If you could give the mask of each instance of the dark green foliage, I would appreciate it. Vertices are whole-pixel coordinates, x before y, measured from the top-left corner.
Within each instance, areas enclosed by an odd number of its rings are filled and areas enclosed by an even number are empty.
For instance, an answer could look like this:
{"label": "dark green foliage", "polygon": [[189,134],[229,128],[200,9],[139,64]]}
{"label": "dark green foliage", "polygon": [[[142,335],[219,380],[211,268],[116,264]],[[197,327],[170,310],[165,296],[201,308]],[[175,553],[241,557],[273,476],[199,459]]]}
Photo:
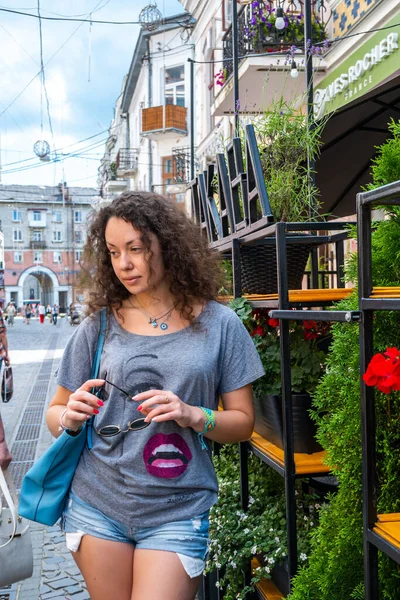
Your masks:
{"label": "dark green foliage", "polygon": [[[362,489],[361,468],[359,344],[357,325],[334,324],[333,343],[327,361],[327,371],[316,391],[314,403],[316,408],[314,415],[318,425],[318,439],[327,450],[327,462],[340,481],[339,491],[321,514],[319,527],[312,535],[312,551],[309,566],[300,571],[296,579],[291,600],[345,600],[363,598]],[[396,392],[389,400],[387,395],[376,392],[377,420],[378,475],[380,483],[379,513],[400,512],[400,395]],[[375,345],[376,353],[385,350],[387,346],[400,346],[400,313],[396,312],[376,313],[374,321]],[[380,568],[381,596],[383,600],[400,600],[400,581],[397,566],[385,557],[381,557]],[[352,297],[340,303],[339,308],[349,310],[357,309],[356,292]],[[400,244],[400,228],[398,228],[397,246]]]}
{"label": "dark green foliage", "polygon": [[[331,499],[330,505],[322,512],[319,527],[312,535],[312,552],[309,563],[297,576],[291,600],[364,600],[363,573],[362,502],[360,416],[360,387],[358,327],[335,323],[330,356],[327,361],[327,371],[315,395],[315,418],[319,427],[318,436],[328,455],[328,463],[340,482],[339,492]],[[378,513],[400,512],[400,393],[394,393],[389,397],[377,391],[376,396],[377,439],[377,465],[379,482]],[[373,282],[375,286],[400,285],[400,207],[383,208],[389,219],[375,223],[372,239]],[[373,183],[367,189],[373,189],[400,179],[400,123],[392,121],[387,125],[393,137],[379,148],[372,166]],[[374,318],[374,343],[376,352],[384,351],[388,346],[400,347],[400,312],[378,312]],[[386,556],[380,555],[380,592],[382,600],[400,600],[400,576],[398,566]],[[358,276],[357,254],[353,253],[346,264],[346,279],[356,284]],[[338,306],[344,309],[358,309],[356,293]],[[353,227],[353,238],[357,232]]]}
{"label": "dark green foliage", "polygon": [[393,118],[388,124],[388,131],[392,134],[392,138],[387,140],[384,144],[377,148],[377,156],[372,162],[372,173],[373,182],[366,189],[374,189],[380,186],[396,181],[400,180],[400,121],[396,122]]}

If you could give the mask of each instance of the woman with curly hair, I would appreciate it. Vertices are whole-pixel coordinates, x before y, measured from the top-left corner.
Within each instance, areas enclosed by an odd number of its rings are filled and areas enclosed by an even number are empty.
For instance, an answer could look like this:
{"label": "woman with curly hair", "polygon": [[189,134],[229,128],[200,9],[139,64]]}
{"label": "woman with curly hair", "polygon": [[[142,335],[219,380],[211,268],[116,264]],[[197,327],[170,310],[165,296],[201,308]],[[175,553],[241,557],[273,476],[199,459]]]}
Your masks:
{"label": "woman with curly hair", "polygon": [[[220,278],[220,267],[197,227],[171,202],[153,193],[126,192],[93,216],[89,229],[82,265],[86,275],[89,314],[68,342],[58,373],[58,387],[47,414],[48,426],[55,437],[63,430],[78,436],[82,424],[94,415],[92,448],[84,450],[73,480],[69,501],[61,519],[67,545],[84,577],[92,600],[193,600],[198,588],[208,546],[208,512],[217,499],[217,484],[210,453],[211,441],[230,443],[248,439],[252,432],[254,420],[251,383],[264,373],[253,343],[236,314],[216,301]],[[101,360],[99,379],[89,380],[99,330],[101,309],[107,310],[107,332]],[[225,410],[218,412],[219,397]],[[101,389],[101,394],[92,394],[92,388]]]}

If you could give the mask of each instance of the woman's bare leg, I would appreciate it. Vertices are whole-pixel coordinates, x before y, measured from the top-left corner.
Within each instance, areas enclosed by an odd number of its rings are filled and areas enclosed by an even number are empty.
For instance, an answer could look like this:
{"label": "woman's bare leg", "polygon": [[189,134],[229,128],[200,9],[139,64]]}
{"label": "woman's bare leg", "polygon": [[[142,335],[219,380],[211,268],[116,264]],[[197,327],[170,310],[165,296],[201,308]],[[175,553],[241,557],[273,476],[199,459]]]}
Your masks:
{"label": "woman's bare leg", "polygon": [[134,546],[126,543],[106,540],[84,534],[78,552],[72,552],[73,557],[85,580],[91,600],[131,600],[133,566]]}
{"label": "woman's bare leg", "polygon": [[135,557],[133,565],[133,584],[131,600],[194,600],[197,591],[200,584],[201,575],[192,579],[187,574],[177,554],[172,552],[155,550],[140,549],[135,551]]}

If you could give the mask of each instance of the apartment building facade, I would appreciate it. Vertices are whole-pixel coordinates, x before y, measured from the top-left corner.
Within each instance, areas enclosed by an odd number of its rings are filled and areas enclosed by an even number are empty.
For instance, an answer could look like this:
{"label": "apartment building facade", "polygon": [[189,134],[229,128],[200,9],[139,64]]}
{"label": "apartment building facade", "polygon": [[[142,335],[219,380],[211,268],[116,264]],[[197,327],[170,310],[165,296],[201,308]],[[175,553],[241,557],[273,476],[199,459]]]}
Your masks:
{"label": "apartment building facade", "polygon": [[186,40],[194,21],[186,13],[165,19],[156,31],[141,30],[133,56],[129,71],[123,82],[122,91],[116,103],[114,118],[110,127],[110,134],[99,170],[99,185],[104,204],[120,193],[129,190],[152,190],[167,195],[184,208],[185,184],[188,178],[189,152],[190,93],[189,84],[190,65],[188,61],[193,55],[192,45]]}
{"label": "apartment building facade", "polygon": [[0,216],[2,231],[4,238],[4,302],[14,301],[19,308],[26,301],[40,301],[45,305],[57,303],[61,310],[66,310],[70,302],[83,302],[83,294],[79,284],[80,262],[83,247],[86,237],[86,220],[92,210],[92,202],[98,192],[93,188],[68,187],[65,183],[58,186],[40,186],[0,185]]}
{"label": "apartment building facade", "polygon": [[[201,171],[216,161],[215,155],[222,150],[233,137],[235,111],[243,124],[256,121],[273,102],[281,98],[286,102],[296,102],[299,109],[305,111],[307,84],[303,34],[305,2],[309,2],[313,15],[313,58],[312,81],[315,102],[314,113],[317,119],[329,117],[323,133],[321,154],[316,165],[316,178],[323,202],[323,211],[339,217],[355,213],[355,195],[368,183],[371,161],[379,144],[389,137],[387,125],[391,118],[398,119],[400,79],[399,59],[400,11],[398,0],[276,0],[238,1],[239,104],[235,106],[233,79],[232,47],[233,43],[232,18],[233,0],[180,0],[185,10],[193,16],[195,23],[191,38],[195,51],[195,78],[193,103],[195,108],[194,144],[196,148],[196,162]],[[278,7],[283,11],[283,29],[277,31],[274,24],[267,30],[268,13],[276,14]],[[285,33],[293,21],[298,23],[299,40]],[[292,74],[293,59],[297,68]]]}

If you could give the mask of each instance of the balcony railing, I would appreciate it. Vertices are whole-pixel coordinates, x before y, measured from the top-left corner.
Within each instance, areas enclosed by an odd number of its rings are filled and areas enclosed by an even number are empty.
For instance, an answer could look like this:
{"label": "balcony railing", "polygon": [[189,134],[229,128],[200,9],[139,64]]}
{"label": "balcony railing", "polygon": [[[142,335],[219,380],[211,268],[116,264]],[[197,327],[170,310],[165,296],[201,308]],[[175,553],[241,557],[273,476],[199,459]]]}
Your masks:
{"label": "balcony railing", "polygon": [[30,249],[34,250],[43,249],[47,248],[47,245],[46,240],[31,240],[30,243]]}
{"label": "balcony railing", "polygon": [[171,104],[147,108],[142,109],[142,134],[148,134],[154,132],[162,132],[168,130],[178,131],[187,134],[187,109],[184,107]]}
{"label": "balcony railing", "polygon": [[126,148],[121,148],[118,153],[116,159],[116,167],[118,176],[124,176],[128,174],[133,174],[137,172],[138,166],[138,155],[136,149]]}
{"label": "balcony railing", "polygon": [[[258,54],[270,52],[278,52],[287,53],[294,45],[300,50],[304,50],[304,0],[289,1],[268,0],[249,3],[244,6],[238,16],[238,57],[244,57],[250,54]],[[321,0],[311,0],[312,8],[312,43],[322,42],[326,37],[324,18],[325,5]],[[226,80],[233,71],[233,61],[232,26],[225,33],[223,44],[223,52],[224,64],[222,77]],[[279,7],[283,9],[283,19],[284,25],[283,29],[276,29],[276,12]]]}
{"label": "balcony railing", "polygon": [[191,172],[191,152],[190,147],[173,147],[172,152],[173,166],[174,182],[178,184],[184,183],[188,183],[191,179],[190,170]]}

